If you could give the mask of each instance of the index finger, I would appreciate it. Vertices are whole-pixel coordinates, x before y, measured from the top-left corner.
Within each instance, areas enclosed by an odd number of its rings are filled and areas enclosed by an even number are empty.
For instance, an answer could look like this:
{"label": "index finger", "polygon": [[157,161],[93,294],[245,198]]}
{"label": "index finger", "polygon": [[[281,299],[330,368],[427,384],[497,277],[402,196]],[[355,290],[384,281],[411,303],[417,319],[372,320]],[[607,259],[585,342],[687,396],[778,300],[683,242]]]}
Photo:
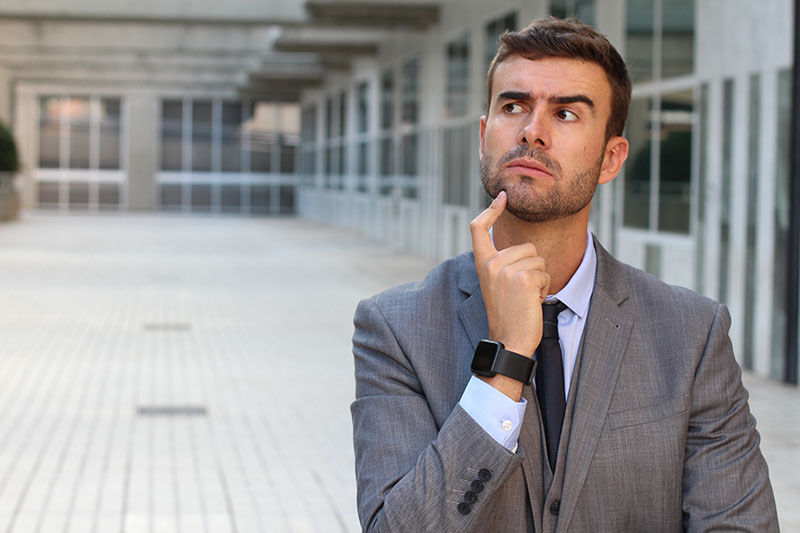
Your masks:
{"label": "index finger", "polygon": [[497,252],[492,240],[489,230],[503,212],[505,208],[507,196],[505,191],[501,191],[488,207],[472,220],[470,227],[474,254],[477,263],[481,263]]}

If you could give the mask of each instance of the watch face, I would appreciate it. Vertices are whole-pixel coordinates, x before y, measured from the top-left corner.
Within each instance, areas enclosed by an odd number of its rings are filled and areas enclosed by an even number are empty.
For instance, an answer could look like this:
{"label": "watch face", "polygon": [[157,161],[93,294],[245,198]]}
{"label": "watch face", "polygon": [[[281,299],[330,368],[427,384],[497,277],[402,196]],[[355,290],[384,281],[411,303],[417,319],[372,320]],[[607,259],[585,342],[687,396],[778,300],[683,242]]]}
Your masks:
{"label": "watch face", "polygon": [[499,347],[498,343],[487,341],[480,341],[475,352],[471,367],[472,372],[480,376],[491,377],[497,374],[491,370]]}

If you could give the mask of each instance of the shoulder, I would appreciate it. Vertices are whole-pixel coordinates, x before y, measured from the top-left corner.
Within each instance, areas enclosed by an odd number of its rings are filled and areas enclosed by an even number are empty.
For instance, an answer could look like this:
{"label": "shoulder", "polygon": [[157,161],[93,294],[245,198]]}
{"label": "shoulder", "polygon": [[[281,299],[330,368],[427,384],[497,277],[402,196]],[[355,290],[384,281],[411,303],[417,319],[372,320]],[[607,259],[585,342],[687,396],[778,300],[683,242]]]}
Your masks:
{"label": "shoulder", "polygon": [[679,327],[684,324],[696,326],[702,324],[707,327],[721,315],[727,320],[727,310],[717,302],[688,288],[669,284],[646,272],[617,260],[598,246],[598,265],[596,286],[616,296],[618,300],[628,307],[632,307],[638,318],[645,320],[671,321]]}
{"label": "shoulder", "polygon": [[468,252],[444,261],[433,268],[423,280],[392,287],[360,302],[359,308],[366,306],[377,308],[383,315],[405,314],[413,310],[418,312],[426,308],[434,307],[448,303],[469,289],[477,289],[478,284],[475,272],[473,253]]}

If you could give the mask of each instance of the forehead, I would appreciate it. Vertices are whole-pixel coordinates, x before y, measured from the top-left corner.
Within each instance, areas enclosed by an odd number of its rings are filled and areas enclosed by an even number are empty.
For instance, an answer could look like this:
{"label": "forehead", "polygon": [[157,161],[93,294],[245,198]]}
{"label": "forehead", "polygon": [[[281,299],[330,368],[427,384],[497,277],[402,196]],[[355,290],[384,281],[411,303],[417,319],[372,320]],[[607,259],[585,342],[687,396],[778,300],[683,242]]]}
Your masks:
{"label": "forehead", "polygon": [[503,91],[518,91],[529,92],[536,98],[546,98],[569,95],[584,95],[590,97],[601,110],[610,111],[610,97],[611,89],[605,71],[596,63],[566,58],[546,58],[531,60],[515,54],[497,65],[492,82],[492,103]]}

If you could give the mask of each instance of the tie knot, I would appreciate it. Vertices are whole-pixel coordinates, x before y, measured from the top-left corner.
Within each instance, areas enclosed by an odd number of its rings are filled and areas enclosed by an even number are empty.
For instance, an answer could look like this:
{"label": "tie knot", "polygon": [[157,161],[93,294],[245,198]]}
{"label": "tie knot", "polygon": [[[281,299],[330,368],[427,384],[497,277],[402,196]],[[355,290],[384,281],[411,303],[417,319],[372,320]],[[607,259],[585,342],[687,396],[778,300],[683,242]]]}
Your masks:
{"label": "tie knot", "polygon": [[543,319],[543,338],[558,338],[558,314],[567,308],[567,307],[564,303],[558,300],[555,300],[551,302],[546,302],[542,305]]}

